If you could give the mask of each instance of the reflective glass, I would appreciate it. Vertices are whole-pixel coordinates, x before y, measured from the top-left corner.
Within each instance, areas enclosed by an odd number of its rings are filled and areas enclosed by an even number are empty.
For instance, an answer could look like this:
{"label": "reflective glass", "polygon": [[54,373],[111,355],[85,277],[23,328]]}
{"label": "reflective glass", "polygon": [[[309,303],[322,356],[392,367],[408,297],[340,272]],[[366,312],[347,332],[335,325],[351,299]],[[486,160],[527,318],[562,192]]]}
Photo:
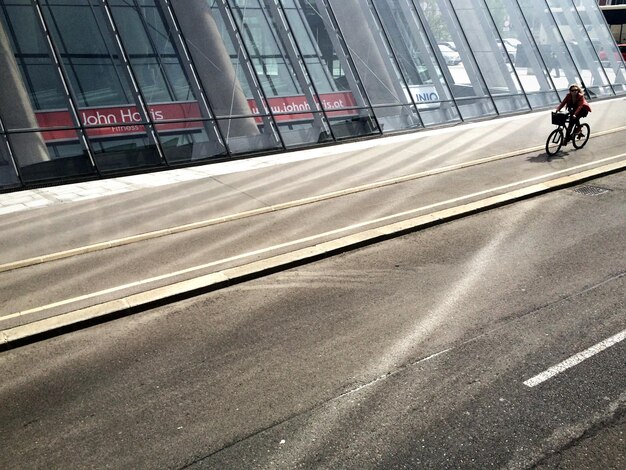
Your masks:
{"label": "reflective glass", "polygon": [[[105,174],[118,172],[130,168],[146,168],[153,167],[159,163],[157,150],[154,143],[144,132],[144,125],[117,125],[113,127],[104,127],[88,129],[87,134],[91,139],[94,158],[101,173]],[[113,133],[121,136],[113,138],[104,136]]]}
{"label": "reflective glass", "polygon": [[[222,119],[217,118],[217,123],[223,135],[226,137],[230,153],[235,154],[247,154],[269,147],[268,139],[275,134],[272,122],[269,115],[257,115],[250,117],[234,117]],[[250,125],[251,118],[256,131],[245,136],[237,136],[233,130],[239,130]],[[280,143],[274,143],[274,147],[278,147]]]}
{"label": "reflective glass", "polygon": [[[232,11],[235,19],[240,30],[251,60],[260,82],[267,97],[301,95],[303,86],[298,81],[294,69],[288,59],[286,48],[287,44],[281,43],[280,31],[278,31],[271,16],[272,12],[262,0],[238,0],[233,2]],[[316,104],[312,102],[313,110],[317,108]]]}
{"label": "reflective glass", "polygon": [[[320,135],[328,135],[329,127],[321,110],[321,105],[309,78],[308,72],[299,59],[299,51],[292,39],[291,31],[283,17],[283,12],[273,0],[239,0],[234,3],[232,10],[260,84],[285,145],[289,147],[319,142]],[[303,133],[303,127],[307,122],[310,129]],[[291,114],[295,111],[311,111],[301,113]]]}
{"label": "reflective glass", "polygon": [[613,95],[612,90],[597,53],[574,6],[572,0],[547,0],[551,14],[555,19],[562,37],[576,65],[581,76],[581,83],[592,96],[598,95],[602,96]]}
{"label": "reflective glass", "polygon": [[112,13],[139,87],[147,103],[179,101],[195,98],[169,37],[169,33],[162,19],[159,11],[153,1],[144,1],[139,7],[135,2],[123,0],[115,0],[110,2]]}
{"label": "reflective glass", "polygon": [[119,173],[169,164],[182,165],[207,159],[296,147],[545,107],[553,107],[574,81],[585,86],[591,98],[626,94],[626,66],[614,41],[623,42],[625,28],[617,24],[609,31],[595,0],[0,0],[0,189]]}
{"label": "reflective glass", "polygon": [[512,65],[513,61],[512,53],[508,50],[498,34],[489,11],[487,9],[483,0],[450,0],[478,66],[499,113],[528,110],[529,106],[522,91],[521,85]]}
{"label": "reflective glass", "polygon": [[[63,177],[67,178],[96,173],[81,140],[74,129],[76,123],[68,107],[69,103],[56,66],[50,54],[49,44],[44,35],[40,20],[31,2],[20,1],[5,4],[0,11],[0,90],[0,116],[7,132],[11,150],[25,182],[40,181]],[[46,131],[12,134],[11,130],[41,129]],[[5,159],[9,149],[5,149]]]}
{"label": "reflective glass", "polygon": [[415,108],[411,106],[412,100],[405,81],[400,73],[395,59],[386,39],[383,35],[377,19],[367,2],[356,0],[329,0],[331,6],[350,53],[375,114],[383,132],[421,127],[421,120],[415,112]]}
{"label": "reflective glass", "polygon": [[576,7],[578,13],[582,20],[594,48],[600,59],[602,66],[615,93],[622,93],[626,92],[626,78],[625,67],[621,52],[614,42],[611,33],[605,28],[605,20],[601,11],[595,5],[593,0],[581,0]]}
{"label": "reflective glass", "polygon": [[166,160],[170,163],[175,164],[190,162],[194,162],[206,159],[207,155],[216,156],[222,156],[226,155],[223,147],[208,135],[206,130],[207,126],[213,127],[214,123],[208,123],[205,121],[184,121],[159,124],[155,125]]}
{"label": "reflective glass", "polygon": [[[77,177],[93,175],[94,169],[90,159],[81,145],[76,131],[67,129],[54,131],[19,133],[8,134],[8,140],[16,161],[23,182],[28,183],[44,182],[54,180],[65,180]],[[44,147],[33,154],[32,150]]]}
{"label": "reflective glass", "polygon": [[[269,113],[268,105],[261,93],[256,75],[235,26],[231,10],[223,0],[170,0],[199,80],[207,96],[214,116],[233,119],[220,119],[218,124],[230,153],[247,153],[255,151],[278,148],[282,146],[274,124]],[[256,120],[261,115],[261,126]]]}
{"label": "reflective glass", "polygon": [[[298,47],[300,55],[313,82],[317,92],[321,94],[334,92],[340,90],[332,75],[326,59],[319,48],[317,43],[314,39],[309,22],[304,19],[305,12],[303,8],[299,7],[295,0],[283,0],[282,5]],[[315,9],[311,7],[308,15],[311,16],[312,12]],[[333,49],[331,44],[328,49]]]}
{"label": "reflective glass", "polygon": [[[67,110],[68,105],[63,86],[60,80],[38,17],[31,2],[12,2],[3,6],[0,12],[0,40],[2,47],[9,55],[2,54],[2,88],[0,88],[0,110],[4,111],[2,115],[6,129],[22,129],[37,126],[36,119],[33,123],[34,112],[46,109]],[[28,109],[12,113],[8,111],[15,106]],[[23,103],[4,103],[11,98],[15,101],[23,101]],[[26,117],[19,115],[25,112],[31,116]]]}
{"label": "reflective glass", "polygon": [[[114,0],[110,2],[113,16],[142,95],[148,106],[149,116],[154,123],[170,123],[157,128],[168,130],[162,137],[167,138],[168,148],[165,157],[176,155],[176,163],[187,152],[189,135],[184,121],[211,117],[210,113],[201,97],[199,89],[192,86],[188,74],[193,73],[189,63],[185,63],[184,51],[178,51],[162,11],[153,0],[144,0],[140,3],[123,0]],[[224,154],[225,148],[212,121],[194,121],[203,124],[204,129],[196,130],[202,135],[203,145],[193,145],[193,159],[197,160]],[[181,142],[182,148],[175,152],[172,148],[173,142]],[[199,153],[202,149],[207,152],[204,156]],[[173,138],[178,134],[180,139]]]}
{"label": "reflective glass", "polygon": [[308,112],[303,113],[274,115],[277,123],[278,123],[281,134],[286,146],[291,147],[314,143],[320,143],[332,141],[332,136],[327,126],[323,131],[310,124],[315,120],[323,121],[325,117],[322,112],[312,113]]}
{"label": "reflective glass", "polygon": [[434,52],[463,119],[487,116],[496,114],[496,110],[478,66],[462,32],[453,10],[448,0],[422,0],[418,2],[413,0],[415,7],[420,9],[425,20],[423,26],[434,47]]}
{"label": "reflective glass", "polygon": [[555,89],[560,92],[568,89],[570,83],[580,83],[581,78],[561,35],[553,17],[545,1],[538,2],[534,0],[517,0],[521,8],[527,24],[531,30],[531,33],[542,59],[546,66]]}
{"label": "reflective glass", "polygon": [[9,154],[8,141],[4,134],[0,133],[0,190],[4,190],[13,188],[19,186],[20,182],[13,162]]}
{"label": "reflective glass", "polygon": [[97,0],[66,0],[62,2],[54,0],[42,0],[44,15],[67,72],[80,108],[127,104],[133,103],[132,87],[114,44],[115,39],[110,36],[106,16]]}
{"label": "reflective glass", "polygon": [[[379,126],[374,117],[370,114],[368,109],[355,109],[351,110],[331,111],[327,113],[332,124],[332,130],[334,138],[338,140],[378,133]],[[352,112],[352,117],[349,116]]]}
{"label": "reflective glass", "polygon": [[436,60],[434,52],[411,0],[372,0],[383,26],[405,80],[408,94],[413,100],[424,124],[429,125],[451,122],[460,120],[460,115],[456,107],[440,66]]}
{"label": "reflective glass", "polygon": [[[77,0],[42,0],[43,13],[59,51],[73,94],[78,102],[78,113],[81,124],[86,127],[96,164],[101,171],[106,172],[115,169],[163,165],[149,126],[149,118],[143,114],[143,106],[137,102],[133,92],[135,88],[128,70],[123,64],[123,59],[106,12],[101,2],[94,0],[83,1]],[[131,141],[150,141],[145,145],[129,144],[128,134],[133,134]],[[117,148],[125,148],[126,164]],[[110,162],[105,154],[107,149],[111,149]]]}
{"label": "reflective glass", "polygon": [[499,36],[497,43],[501,51],[506,51],[512,65],[532,108],[551,106],[557,103],[559,99],[546,66],[542,59],[532,34],[528,28],[518,4],[515,0],[485,0],[497,28]]}
{"label": "reflective glass", "polygon": [[621,44],[622,44],[626,43],[626,24],[621,24],[617,25],[611,25],[611,32],[613,36],[616,40],[616,43]]}
{"label": "reflective glass", "polygon": [[313,83],[319,95],[319,99],[331,126],[331,133],[337,139],[379,133],[380,129],[372,113],[359,76],[353,65],[352,59],[337,33],[337,24],[329,13],[323,0],[287,0],[283,4],[285,12],[295,36]]}

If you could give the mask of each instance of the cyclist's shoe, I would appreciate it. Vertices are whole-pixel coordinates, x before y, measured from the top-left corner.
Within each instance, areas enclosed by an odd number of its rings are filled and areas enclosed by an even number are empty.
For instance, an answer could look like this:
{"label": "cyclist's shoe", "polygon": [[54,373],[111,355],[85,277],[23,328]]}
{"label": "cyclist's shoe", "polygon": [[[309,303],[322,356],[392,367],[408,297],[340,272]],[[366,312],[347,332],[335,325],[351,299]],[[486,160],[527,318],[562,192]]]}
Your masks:
{"label": "cyclist's shoe", "polygon": [[579,131],[576,136],[578,140],[579,139],[581,139],[585,136],[584,135],[582,131]]}
{"label": "cyclist's shoe", "polygon": [[563,141],[562,146],[567,146],[569,142],[570,139],[569,138],[565,138]]}

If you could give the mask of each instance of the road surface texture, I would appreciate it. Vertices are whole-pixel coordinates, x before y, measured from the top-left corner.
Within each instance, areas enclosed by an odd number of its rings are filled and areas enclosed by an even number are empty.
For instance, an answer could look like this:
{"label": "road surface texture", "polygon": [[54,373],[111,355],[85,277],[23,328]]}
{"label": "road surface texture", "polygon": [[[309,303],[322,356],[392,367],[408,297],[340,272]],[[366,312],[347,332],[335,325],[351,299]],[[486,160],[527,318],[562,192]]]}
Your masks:
{"label": "road surface texture", "polygon": [[0,468],[31,468],[392,469],[396,468],[619,469],[626,467],[626,256],[626,172],[619,172],[429,227],[261,277],[0,352],[0,443]]}

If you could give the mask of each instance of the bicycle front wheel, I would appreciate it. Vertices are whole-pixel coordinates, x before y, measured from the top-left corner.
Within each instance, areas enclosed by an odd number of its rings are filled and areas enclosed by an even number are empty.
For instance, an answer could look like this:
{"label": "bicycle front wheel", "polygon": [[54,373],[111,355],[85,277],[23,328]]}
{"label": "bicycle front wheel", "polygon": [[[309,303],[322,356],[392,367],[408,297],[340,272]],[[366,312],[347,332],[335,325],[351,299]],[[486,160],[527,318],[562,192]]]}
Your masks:
{"label": "bicycle front wheel", "polygon": [[554,129],[550,134],[546,142],[546,146],[545,147],[546,153],[550,156],[554,155],[559,152],[563,144],[564,138],[564,132],[560,129]]}
{"label": "bicycle front wheel", "polygon": [[580,126],[580,131],[578,135],[573,138],[572,142],[573,146],[577,149],[583,148],[589,139],[590,131],[590,127],[586,122]]}

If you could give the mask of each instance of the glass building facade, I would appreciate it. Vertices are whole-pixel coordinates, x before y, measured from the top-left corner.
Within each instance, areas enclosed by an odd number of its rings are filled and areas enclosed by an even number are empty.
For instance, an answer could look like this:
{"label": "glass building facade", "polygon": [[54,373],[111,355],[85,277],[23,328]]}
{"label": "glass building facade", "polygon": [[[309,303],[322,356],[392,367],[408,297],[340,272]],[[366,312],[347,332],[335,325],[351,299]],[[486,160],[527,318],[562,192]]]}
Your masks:
{"label": "glass building facade", "polygon": [[477,119],[555,107],[571,82],[583,83],[593,100],[626,94],[625,66],[596,0],[0,0],[0,191],[141,172],[316,146],[347,140],[412,131]]}

